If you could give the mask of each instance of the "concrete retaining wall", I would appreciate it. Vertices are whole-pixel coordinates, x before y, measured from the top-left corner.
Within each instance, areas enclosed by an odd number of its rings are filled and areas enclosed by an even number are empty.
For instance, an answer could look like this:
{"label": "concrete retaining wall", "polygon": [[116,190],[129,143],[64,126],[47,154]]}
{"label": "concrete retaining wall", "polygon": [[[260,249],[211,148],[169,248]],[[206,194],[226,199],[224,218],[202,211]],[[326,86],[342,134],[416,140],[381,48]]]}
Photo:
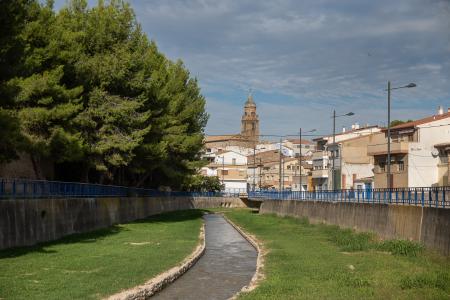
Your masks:
{"label": "concrete retaining wall", "polygon": [[391,239],[395,238],[419,241],[429,248],[434,249],[445,255],[450,255],[450,209],[432,208],[424,207],[378,204],[356,203],[340,203],[284,200],[265,200],[261,206],[260,213],[274,213],[281,216],[306,217],[313,223],[317,223],[322,222],[341,226],[347,228],[352,228],[359,231],[371,231],[376,233],[381,237],[387,239]]}
{"label": "concrete retaining wall", "polygon": [[22,246],[27,246],[42,242],[55,240],[69,234],[80,233],[108,227],[114,224],[130,222],[163,212],[197,208],[202,209],[220,207],[245,207],[244,203],[238,198],[202,197],[191,198],[187,197],[165,198],[72,198],[50,199],[28,199],[0,200],[0,249]]}

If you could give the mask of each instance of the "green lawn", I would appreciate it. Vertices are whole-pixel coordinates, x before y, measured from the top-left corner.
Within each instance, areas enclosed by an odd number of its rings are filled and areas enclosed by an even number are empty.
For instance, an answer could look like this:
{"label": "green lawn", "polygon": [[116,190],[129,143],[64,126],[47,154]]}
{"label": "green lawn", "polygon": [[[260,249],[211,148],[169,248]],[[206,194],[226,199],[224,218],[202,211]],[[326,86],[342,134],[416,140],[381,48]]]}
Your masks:
{"label": "green lawn", "polygon": [[133,223],[115,226],[111,228],[86,234],[74,235],[55,242],[44,244],[38,246],[4,251],[0,251],[0,299],[80,299],[99,298],[143,283],[157,274],[172,267],[189,255],[197,245],[202,213],[201,211],[192,210],[163,214]]}
{"label": "green lawn", "polygon": [[[278,217],[273,215],[260,215],[244,210],[230,210],[225,213],[231,220],[261,240],[270,251],[266,258],[265,268],[266,280],[259,287],[249,294],[245,294],[239,299],[450,299],[450,259],[428,253],[412,243],[394,241],[385,243],[373,241],[373,234],[355,234],[348,230],[340,230],[335,226],[311,225],[305,220]],[[385,250],[395,251],[396,255]]]}

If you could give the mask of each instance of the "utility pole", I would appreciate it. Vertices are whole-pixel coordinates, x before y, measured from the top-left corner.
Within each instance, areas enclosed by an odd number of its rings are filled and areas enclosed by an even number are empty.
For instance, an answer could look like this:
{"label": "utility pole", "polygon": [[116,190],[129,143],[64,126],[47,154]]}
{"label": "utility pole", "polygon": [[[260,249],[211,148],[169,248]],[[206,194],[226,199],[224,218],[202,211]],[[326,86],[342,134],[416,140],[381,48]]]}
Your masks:
{"label": "utility pole", "polygon": [[[335,158],[334,151],[331,153],[332,157],[332,189],[334,190],[336,189],[335,180]],[[336,116],[336,112],[337,111],[333,110],[333,147],[335,144],[335,130]]]}
{"label": "utility pole", "polygon": [[279,156],[279,191],[282,191],[283,182],[282,181],[282,138],[280,138]]}
{"label": "utility pole", "polygon": [[256,181],[256,142],[254,143],[253,154],[253,191],[255,191]]}
{"label": "utility pole", "polygon": [[[391,83],[389,80],[387,89],[388,95],[388,122],[387,126],[388,126],[387,156],[387,188],[391,188],[391,153],[390,149],[391,143],[391,120],[390,122],[391,116],[390,117],[391,112],[391,90],[398,89],[409,88],[413,88],[417,86],[415,83],[411,83],[407,85],[393,88],[391,87]],[[390,199],[391,195],[389,192],[389,197]]]}
{"label": "utility pole", "polygon": [[261,191],[261,183],[262,177],[261,179],[262,165],[262,160],[260,156],[259,161],[259,167],[258,165],[259,169],[259,188]]}
{"label": "utility pole", "polygon": [[222,185],[224,185],[224,164],[225,166],[224,161],[224,156],[222,156]]}
{"label": "utility pole", "polygon": [[300,192],[302,192],[302,169],[301,165],[302,161],[302,129],[300,126],[299,135],[299,169],[299,178]]}
{"label": "utility pole", "polygon": [[[391,111],[390,113],[391,107],[391,83],[392,82],[388,81],[388,89],[387,87],[388,93],[388,125],[387,123],[388,129],[388,134],[387,141],[388,139],[387,146],[387,188],[390,189],[391,187],[391,150],[390,152],[391,140],[390,117]],[[391,194],[389,192],[389,200]]]}

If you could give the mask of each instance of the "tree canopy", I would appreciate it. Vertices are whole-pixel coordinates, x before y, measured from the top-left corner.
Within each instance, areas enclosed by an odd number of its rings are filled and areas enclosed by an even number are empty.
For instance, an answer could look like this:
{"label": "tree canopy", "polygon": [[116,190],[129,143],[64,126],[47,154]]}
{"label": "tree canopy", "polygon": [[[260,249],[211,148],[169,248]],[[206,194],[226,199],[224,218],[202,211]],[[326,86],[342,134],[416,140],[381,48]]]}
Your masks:
{"label": "tree canopy", "polygon": [[121,0],[99,1],[95,7],[88,7],[86,0],[70,0],[65,7],[58,12],[53,11],[52,0],[44,4],[36,0],[19,0],[17,5],[5,5],[2,17],[2,44],[0,51],[0,62],[8,62],[0,67],[0,133],[7,138],[0,148],[0,162],[17,157],[17,151],[24,151],[30,154],[36,167],[35,172],[37,177],[43,177],[37,162],[44,160],[53,162],[59,179],[158,187],[162,185],[177,188],[190,179],[202,163],[199,156],[202,145],[207,118],[205,103],[196,79],[192,77],[182,62],[169,60],[158,49],[154,41],[150,41],[142,31],[129,4]]}

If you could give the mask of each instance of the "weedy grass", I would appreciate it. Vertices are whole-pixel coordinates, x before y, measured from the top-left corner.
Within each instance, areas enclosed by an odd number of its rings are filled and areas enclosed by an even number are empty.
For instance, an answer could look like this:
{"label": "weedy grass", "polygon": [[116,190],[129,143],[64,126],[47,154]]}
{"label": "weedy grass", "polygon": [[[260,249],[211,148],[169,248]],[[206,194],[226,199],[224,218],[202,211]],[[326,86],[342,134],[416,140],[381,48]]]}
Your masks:
{"label": "weedy grass", "polygon": [[434,288],[439,289],[443,291],[450,292],[450,270],[445,271],[431,272],[410,275],[402,278],[401,282],[401,286],[403,289],[426,288]]}
{"label": "weedy grass", "polygon": [[189,255],[197,245],[201,221],[202,212],[197,210],[166,213],[128,224],[117,225],[112,227],[84,234],[73,235],[54,242],[28,247],[0,251],[0,299],[98,299],[126,288],[130,288],[143,283],[154,276],[172,267]]}
{"label": "weedy grass", "polygon": [[254,291],[242,295],[239,299],[409,299],[450,299],[449,285],[450,259],[423,250],[423,246],[407,241],[380,241],[373,233],[356,233],[351,230],[340,229],[336,226],[309,224],[308,220],[270,215],[258,215],[245,210],[229,210],[224,213],[234,222],[263,242],[269,252],[266,256],[264,271],[267,277]]}

